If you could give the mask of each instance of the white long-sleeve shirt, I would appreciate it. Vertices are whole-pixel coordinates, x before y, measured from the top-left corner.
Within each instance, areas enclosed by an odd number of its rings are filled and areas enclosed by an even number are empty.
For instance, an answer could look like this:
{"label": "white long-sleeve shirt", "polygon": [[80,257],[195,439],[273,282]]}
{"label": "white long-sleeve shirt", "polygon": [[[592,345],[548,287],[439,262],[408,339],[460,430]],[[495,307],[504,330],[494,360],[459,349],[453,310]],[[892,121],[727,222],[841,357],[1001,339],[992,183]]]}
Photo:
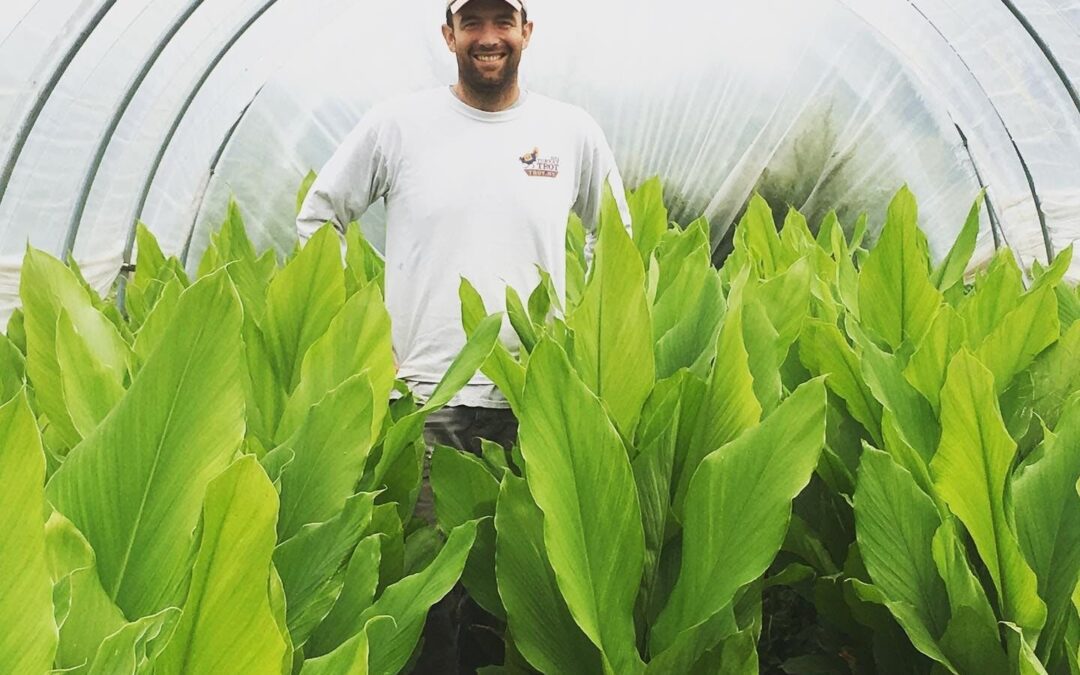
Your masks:
{"label": "white long-sleeve shirt", "polygon": [[[489,312],[504,310],[506,284],[526,298],[539,281],[536,265],[548,272],[560,297],[565,297],[565,238],[567,217],[571,209],[581,217],[590,239],[595,238],[604,181],[609,180],[625,225],[630,228],[630,214],[613,154],[599,125],[583,109],[523,89],[514,106],[498,112],[481,111],[464,103],[445,85],[375,105],[362,119],[318,175],[301,208],[296,225],[303,242],[328,220],[343,229],[382,196],[386,203],[386,301],[391,320],[393,346],[399,362],[398,377],[406,381],[418,399],[425,401],[465,343],[458,291],[461,276],[477,288]],[[508,407],[507,401],[487,377],[478,372],[449,405]],[[509,322],[504,322],[500,339],[514,354],[521,345]]]}

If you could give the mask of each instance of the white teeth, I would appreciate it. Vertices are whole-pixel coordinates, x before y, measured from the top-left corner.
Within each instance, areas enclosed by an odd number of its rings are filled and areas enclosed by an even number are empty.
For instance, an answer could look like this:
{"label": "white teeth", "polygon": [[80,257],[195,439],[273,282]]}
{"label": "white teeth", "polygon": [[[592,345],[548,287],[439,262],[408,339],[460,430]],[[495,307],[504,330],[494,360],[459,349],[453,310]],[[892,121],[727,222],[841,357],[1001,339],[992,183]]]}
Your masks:
{"label": "white teeth", "polygon": [[495,61],[504,58],[500,55],[477,55],[476,58],[483,61]]}

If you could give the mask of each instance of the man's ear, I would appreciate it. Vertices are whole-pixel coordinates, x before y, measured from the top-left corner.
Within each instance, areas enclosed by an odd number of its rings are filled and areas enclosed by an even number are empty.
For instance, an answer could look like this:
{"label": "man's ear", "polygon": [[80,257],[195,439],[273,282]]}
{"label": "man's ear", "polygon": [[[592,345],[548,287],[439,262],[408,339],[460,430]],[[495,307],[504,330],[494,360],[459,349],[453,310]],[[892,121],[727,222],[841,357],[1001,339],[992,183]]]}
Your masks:
{"label": "man's ear", "polygon": [[528,21],[522,27],[523,37],[522,50],[528,46],[534,25],[532,21]]}
{"label": "man's ear", "polygon": [[454,33],[453,28],[444,23],[441,27],[443,36],[450,52],[456,53],[456,39]]}

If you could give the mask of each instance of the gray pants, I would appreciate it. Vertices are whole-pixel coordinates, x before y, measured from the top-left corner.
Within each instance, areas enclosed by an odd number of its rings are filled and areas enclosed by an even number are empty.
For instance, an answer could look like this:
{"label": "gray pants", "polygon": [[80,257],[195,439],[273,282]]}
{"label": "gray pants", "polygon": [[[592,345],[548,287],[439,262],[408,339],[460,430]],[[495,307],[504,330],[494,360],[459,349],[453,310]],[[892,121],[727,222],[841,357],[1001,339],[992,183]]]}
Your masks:
{"label": "gray pants", "polygon": [[[485,652],[490,652],[469,631],[470,626],[497,621],[469,599],[460,583],[430,610],[424,629],[424,644],[413,673],[417,675],[452,675],[475,672],[477,667],[491,663]],[[427,446],[422,474],[423,479],[414,514],[432,525],[436,521],[433,494],[429,478],[432,453],[435,444],[446,445],[480,456],[481,452],[480,438],[498,443],[509,450],[517,438],[518,423],[511,410],[505,409],[454,406],[440,409],[427,418],[423,435]],[[495,663],[503,662],[500,657]]]}
{"label": "gray pants", "polygon": [[481,452],[480,438],[498,443],[508,450],[517,438],[518,422],[510,409],[485,408],[462,406],[448,406],[434,412],[427,417],[423,434],[427,446],[422,473],[422,484],[415,509],[415,515],[431,524],[435,524],[435,514],[433,496],[429,478],[432,453],[435,444],[445,445],[480,456]]}

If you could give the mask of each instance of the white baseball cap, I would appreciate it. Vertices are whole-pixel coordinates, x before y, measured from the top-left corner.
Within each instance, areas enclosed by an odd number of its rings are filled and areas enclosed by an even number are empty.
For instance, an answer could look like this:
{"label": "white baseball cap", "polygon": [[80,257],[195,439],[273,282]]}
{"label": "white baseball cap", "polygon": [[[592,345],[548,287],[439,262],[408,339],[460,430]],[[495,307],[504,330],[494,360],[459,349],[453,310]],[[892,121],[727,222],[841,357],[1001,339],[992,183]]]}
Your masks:
{"label": "white baseball cap", "polygon": [[[453,13],[457,13],[470,0],[447,0],[447,8]],[[504,0],[515,9],[519,11],[526,10],[526,4],[525,0]]]}

